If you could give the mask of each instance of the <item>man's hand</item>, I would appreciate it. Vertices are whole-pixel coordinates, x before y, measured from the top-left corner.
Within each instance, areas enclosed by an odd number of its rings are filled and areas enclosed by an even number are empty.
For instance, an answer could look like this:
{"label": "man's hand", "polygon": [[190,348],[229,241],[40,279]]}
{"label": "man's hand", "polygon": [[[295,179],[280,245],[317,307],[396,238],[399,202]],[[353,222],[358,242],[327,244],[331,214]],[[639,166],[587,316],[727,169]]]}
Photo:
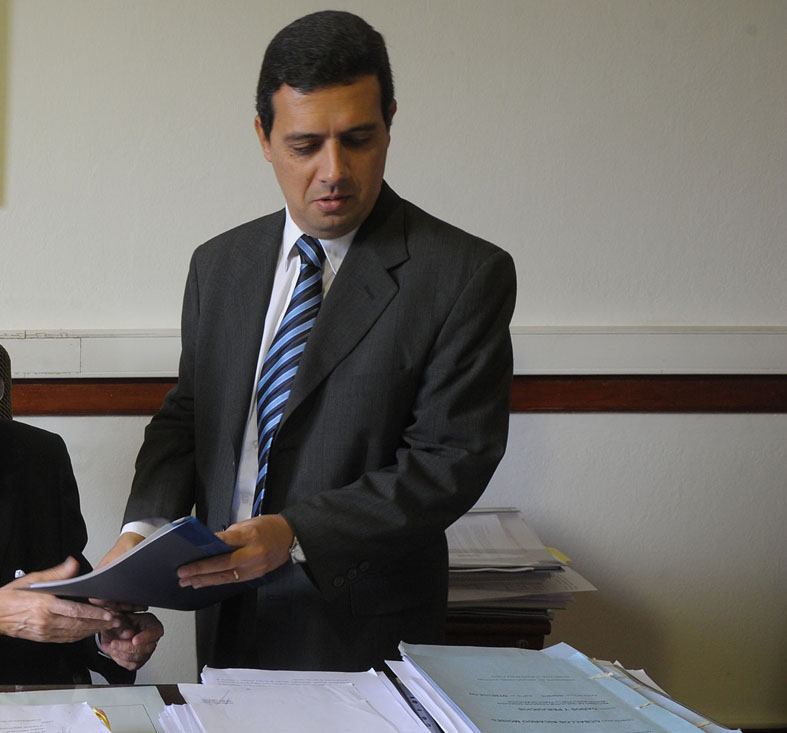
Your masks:
{"label": "man's hand", "polygon": [[0,634],[40,642],[54,642],[63,643],[77,641],[85,637],[120,626],[123,622],[109,611],[89,604],[59,599],[52,595],[23,590],[32,583],[67,579],[76,576],[80,566],[72,556],[61,564],[47,570],[31,573],[13,581],[0,588]]}
{"label": "man's hand", "polygon": [[142,541],[144,537],[138,533],[132,532],[124,532],[118,539],[115,544],[105,555],[96,567],[96,569],[100,568],[116,559],[130,550]]}
{"label": "man's hand", "polygon": [[150,613],[134,613],[122,615],[123,625],[100,633],[100,648],[102,652],[110,657],[119,665],[129,670],[133,671],[144,665],[151,656],[164,632],[163,626],[156,616]]}
{"label": "man's hand", "polygon": [[[133,532],[124,532],[118,539],[115,544],[105,555],[96,567],[98,569],[116,559],[132,549],[145,538],[140,534]],[[146,607],[91,598],[90,602],[108,610],[118,612],[130,612],[145,611]]]}
{"label": "man's hand", "polygon": [[236,548],[234,552],[184,565],[178,571],[181,587],[200,587],[253,580],[280,566],[289,560],[289,549],[295,535],[286,520],[280,515],[263,515],[240,522],[229,527],[226,531],[217,533],[217,537]]}

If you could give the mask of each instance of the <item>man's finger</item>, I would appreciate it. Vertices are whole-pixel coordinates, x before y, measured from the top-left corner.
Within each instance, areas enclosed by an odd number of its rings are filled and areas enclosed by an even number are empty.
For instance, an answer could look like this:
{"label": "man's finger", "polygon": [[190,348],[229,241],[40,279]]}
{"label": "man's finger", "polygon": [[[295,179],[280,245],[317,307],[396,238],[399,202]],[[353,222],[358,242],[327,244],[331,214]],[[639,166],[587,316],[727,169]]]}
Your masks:
{"label": "man's finger", "polygon": [[197,576],[215,575],[231,571],[234,564],[233,557],[234,553],[229,553],[221,555],[187,564],[180,567],[177,572],[180,579],[188,579]]}
{"label": "man's finger", "polygon": [[11,582],[5,587],[19,589],[29,587],[32,583],[54,581],[67,579],[75,576],[79,570],[79,564],[74,558],[69,556],[65,561],[53,567],[40,571],[33,572]]}
{"label": "man's finger", "polygon": [[65,617],[76,619],[104,622],[108,624],[105,628],[113,628],[121,625],[122,621],[117,616],[103,608],[89,604],[76,602],[55,598],[50,605],[50,611],[54,614]]}

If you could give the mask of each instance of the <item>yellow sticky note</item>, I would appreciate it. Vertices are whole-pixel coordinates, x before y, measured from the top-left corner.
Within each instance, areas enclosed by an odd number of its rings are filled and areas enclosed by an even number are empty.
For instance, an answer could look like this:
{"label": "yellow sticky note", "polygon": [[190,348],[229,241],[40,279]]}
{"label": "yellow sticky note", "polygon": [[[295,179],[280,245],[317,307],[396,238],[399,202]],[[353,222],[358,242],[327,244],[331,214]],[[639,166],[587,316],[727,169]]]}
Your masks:
{"label": "yellow sticky note", "polygon": [[564,563],[570,563],[572,560],[559,550],[553,547],[547,547],[546,549],[558,560]]}

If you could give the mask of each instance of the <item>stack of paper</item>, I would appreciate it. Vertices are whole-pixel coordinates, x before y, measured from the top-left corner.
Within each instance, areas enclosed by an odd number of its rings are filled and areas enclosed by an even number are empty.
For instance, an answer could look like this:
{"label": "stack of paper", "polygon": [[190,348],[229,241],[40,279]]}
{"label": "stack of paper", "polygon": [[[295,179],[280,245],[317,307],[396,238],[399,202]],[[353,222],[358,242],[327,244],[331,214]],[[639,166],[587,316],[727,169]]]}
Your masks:
{"label": "stack of paper", "polygon": [[[96,707],[105,713],[113,733],[162,733],[163,729],[155,724],[165,707],[164,702],[155,686],[136,685],[127,687],[115,686],[82,687],[66,689],[40,689],[16,692],[0,693],[0,731],[12,730],[16,733],[29,730],[19,723],[19,727],[4,728],[2,721],[10,719],[20,721],[19,713],[25,708],[30,708],[29,714],[37,712],[40,719],[47,716],[58,726],[53,729],[59,733],[66,731],[87,732],[89,728],[66,722],[73,713],[67,709],[78,706],[84,709],[85,703],[93,716],[87,716],[94,730],[93,719],[100,724],[98,730],[106,732],[106,728],[91,710]],[[31,733],[41,733],[48,729],[40,722],[30,729]]]}
{"label": "stack of paper", "polygon": [[446,531],[449,551],[449,608],[452,615],[520,615],[539,610],[563,608],[572,600],[574,592],[596,589],[578,573],[567,566],[566,560],[555,551],[548,550],[515,508],[479,508],[469,511]]}
{"label": "stack of paper", "polygon": [[391,668],[443,729],[463,733],[511,733],[524,730],[535,733],[564,730],[606,733],[630,733],[691,732],[720,733],[728,730],[674,701],[661,691],[617,665],[590,659],[567,645],[560,644],[543,651],[518,649],[416,645],[400,643],[403,662],[387,662]]}
{"label": "stack of paper", "polygon": [[358,673],[278,671],[243,669],[213,669],[205,667],[202,674],[203,685],[180,684],[179,689],[187,704],[167,706],[159,719],[165,733],[241,733],[264,730],[309,732],[342,731],[347,733],[377,731],[381,733],[421,733],[428,730],[387,677],[372,670]]}
{"label": "stack of paper", "polygon": [[83,703],[42,705],[0,705],[0,731],[7,731],[15,733],[62,733],[66,731],[79,731],[83,733],[107,733],[107,728],[88,704]]}

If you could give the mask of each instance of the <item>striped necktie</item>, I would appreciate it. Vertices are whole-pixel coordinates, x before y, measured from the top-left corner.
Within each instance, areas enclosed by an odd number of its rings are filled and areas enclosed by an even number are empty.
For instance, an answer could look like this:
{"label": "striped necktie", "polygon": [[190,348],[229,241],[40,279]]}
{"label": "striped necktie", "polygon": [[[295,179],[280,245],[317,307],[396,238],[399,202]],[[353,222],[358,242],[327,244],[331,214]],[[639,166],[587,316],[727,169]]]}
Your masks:
{"label": "striped necktie", "polygon": [[299,275],[289,304],[264,360],[257,388],[258,472],[252,517],[261,514],[270,450],[287,401],[299,362],[322,300],[322,269],[325,258],[324,250],[318,241],[307,235],[302,235],[296,243],[301,260]]}

